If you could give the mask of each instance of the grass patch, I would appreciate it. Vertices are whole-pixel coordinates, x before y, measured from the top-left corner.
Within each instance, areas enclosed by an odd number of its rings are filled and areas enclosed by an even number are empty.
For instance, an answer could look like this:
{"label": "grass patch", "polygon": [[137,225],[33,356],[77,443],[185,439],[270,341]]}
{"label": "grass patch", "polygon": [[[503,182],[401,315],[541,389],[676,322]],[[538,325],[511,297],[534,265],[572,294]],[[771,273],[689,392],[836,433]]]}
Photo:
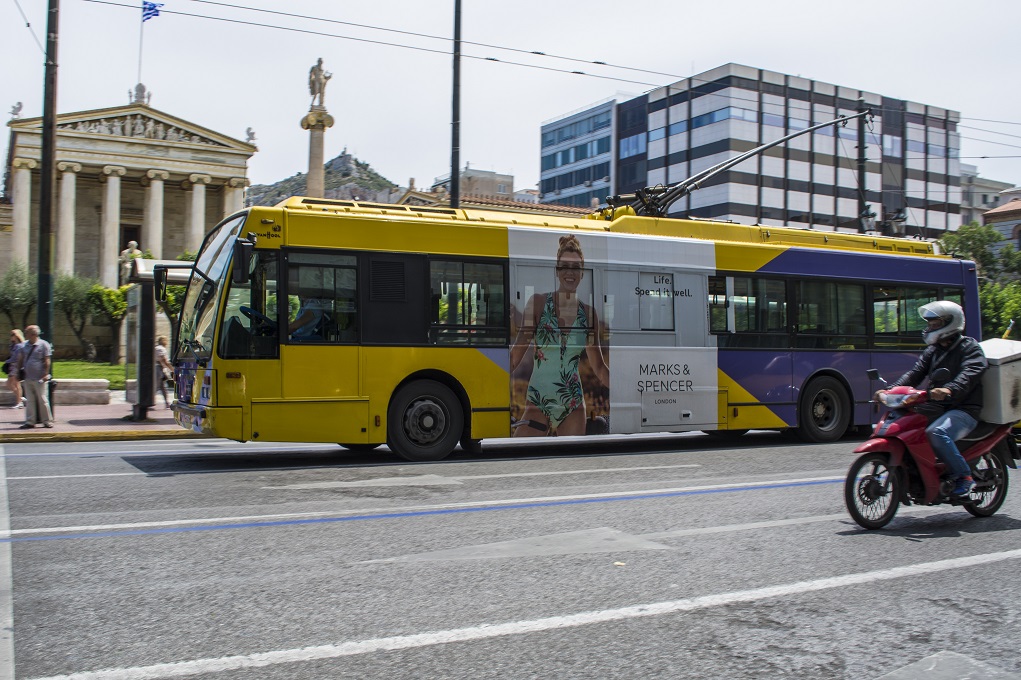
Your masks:
{"label": "grass patch", "polygon": [[107,379],[110,383],[109,390],[125,390],[126,367],[122,365],[111,365],[107,363],[101,363],[71,360],[59,360],[54,362],[53,369],[54,379],[58,381],[62,379]]}

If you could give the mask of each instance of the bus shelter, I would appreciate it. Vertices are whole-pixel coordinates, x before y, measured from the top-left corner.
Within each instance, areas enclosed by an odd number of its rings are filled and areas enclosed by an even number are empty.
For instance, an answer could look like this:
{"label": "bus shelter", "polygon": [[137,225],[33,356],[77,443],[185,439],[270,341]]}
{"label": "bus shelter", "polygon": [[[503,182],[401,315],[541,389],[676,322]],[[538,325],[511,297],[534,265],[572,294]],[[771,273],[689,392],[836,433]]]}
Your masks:
{"label": "bus shelter", "polygon": [[[129,389],[128,394],[132,409],[131,419],[137,421],[146,420],[149,409],[154,406],[156,388],[155,355],[156,330],[157,326],[154,273],[157,266],[166,271],[168,285],[181,286],[187,285],[194,264],[190,261],[172,260],[157,260],[137,258],[132,260],[128,282],[131,286],[126,295],[128,305],[124,326],[126,376],[129,384],[134,379],[135,388],[133,398]],[[173,329],[173,319],[168,310],[163,308],[171,326],[171,336]]]}

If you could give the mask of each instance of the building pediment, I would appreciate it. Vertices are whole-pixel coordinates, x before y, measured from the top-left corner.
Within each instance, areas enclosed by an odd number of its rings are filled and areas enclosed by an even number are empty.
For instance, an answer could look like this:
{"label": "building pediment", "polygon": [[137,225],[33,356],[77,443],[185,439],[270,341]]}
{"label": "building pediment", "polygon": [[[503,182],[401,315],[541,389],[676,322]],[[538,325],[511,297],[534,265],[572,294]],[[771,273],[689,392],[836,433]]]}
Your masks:
{"label": "building pediment", "polygon": [[[229,137],[140,103],[123,106],[57,115],[57,127],[61,136],[82,136],[97,141],[136,141],[148,143],[166,142],[173,144],[184,144],[253,153],[258,149],[252,144]],[[42,134],[42,117],[14,120],[8,123],[13,132]]]}

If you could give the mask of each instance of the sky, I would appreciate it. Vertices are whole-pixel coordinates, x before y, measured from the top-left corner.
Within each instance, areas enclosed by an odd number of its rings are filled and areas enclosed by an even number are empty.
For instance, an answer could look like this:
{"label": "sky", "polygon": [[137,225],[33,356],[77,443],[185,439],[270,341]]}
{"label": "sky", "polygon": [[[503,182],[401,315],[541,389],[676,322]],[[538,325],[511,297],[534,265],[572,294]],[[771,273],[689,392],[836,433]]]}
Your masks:
{"label": "sky", "polygon": [[[978,166],[981,177],[1021,184],[1021,88],[1017,84],[1017,26],[1021,25],[1021,3],[1016,0],[892,0],[855,2],[730,0],[726,2],[579,0],[462,0],[460,165],[515,175],[515,189],[535,189],[539,179],[541,124],[609,98],[626,99],[689,76],[732,62],[960,111],[963,162]],[[335,122],[325,138],[327,160],[346,149],[396,184],[426,186],[450,171],[454,0],[288,0],[164,0],[160,16],[141,24],[140,2],[125,0],[60,0],[57,110],[62,113],[122,105],[139,79],[151,90],[152,107],[243,141],[250,126],[259,150],[250,160],[249,179],[255,184],[273,182],[308,170],[308,134],[299,123],[309,108],[308,71],[319,57],[331,75],[324,102]],[[47,0],[0,0],[0,117],[21,101],[23,118],[42,115]],[[0,157],[6,158],[9,137],[0,138]]]}

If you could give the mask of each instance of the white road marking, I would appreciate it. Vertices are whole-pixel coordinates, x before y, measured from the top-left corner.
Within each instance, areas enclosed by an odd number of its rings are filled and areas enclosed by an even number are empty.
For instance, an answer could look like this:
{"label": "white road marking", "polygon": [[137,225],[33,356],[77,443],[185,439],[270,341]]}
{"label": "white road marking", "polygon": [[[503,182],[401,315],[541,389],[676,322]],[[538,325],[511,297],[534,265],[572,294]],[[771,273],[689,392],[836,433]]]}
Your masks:
{"label": "white road marking", "polygon": [[673,550],[673,547],[652,541],[608,527],[590,529],[466,546],[450,549],[412,554],[391,558],[363,561],[356,564],[396,563],[459,560],[474,560],[578,554],[589,554],[615,552],[631,552],[643,550]]}
{"label": "white road marking", "polygon": [[963,569],[1021,558],[1021,550],[1011,550],[811,580],[683,599],[510,622],[481,625],[409,635],[386,637],[225,657],[198,659],[134,667],[112,668],[39,678],[33,680],[152,680],[338,658],[385,651],[409,649],[573,628],[594,624],[688,612],[903,578]]}
{"label": "white road marking", "polygon": [[356,487],[428,486],[447,485],[459,485],[466,481],[489,479],[515,478],[626,472],[701,467],[697,464],[637,467],[621,468],[604,468],[556,471],[543,471],[478,475],[415,475],[399,477],[388,477],[351,481],[338,481],[305,483],[262,487],[266,489],[322,489]]}
{"label": "white road marking", "polygon": [[[14,678],[13,602],[13,582],[11,544],[3,542],[0,546],[0,680],[9,680]],[[0,534],[8,532],[10,524],[9,506],[6,479],[6,470],[4,456],[4,447],[0,444]]]}
{"label": "white road marking", "polygon": [[278,490],[304,490],[350,488],[380,487],[417,486],[439,486],[462,485],[462,482],[455,478],[436,475],[411,475],[402,477],[387,477],[349,481],[336,481],[314,482],[274,486],[264,486],[263,489]]}
{"label": "white road marking", "polygon": [[[847,520],[851,521],[847,513],[833,514],[776,520],[688,529],[677,529],[645,534],[641,534],[639,538],[653,541],[668,538],[676,538],[699,535],[741,531],[799,525],[819,522]],[[922,506],[913,506],[898,508],[898,515],[933,511],[933,508]],[[931,514],[941,514],[936,511]]]}
{"label": "white road marking", "polygon": [[[125,451],[109,450],[101,450],[80,452],[77,446],[75,452],[21,452],[4,454],[9,458],[60,457],[74,458],[127,457],[176,456],[186,457],[195,456],[213,456],[227,454],[236,454],[251,455],[269,453],[307,452],[322,451],[329,453],[343,453],[339,448],[324,444],[297,444],[284,447],[276,446],[272,448],[264,446],[258,448],[243,444],[236,448],[210,447],[202,450],[176,451],[168,447],[168,443],[161,443],[159,448],[142,451],[137,451],[137,442],[133,447]],[[188,440],[178,443],[179,448],[195,447],[194,440]]]}
{"label": "white road marking", "polygon": [[329,516],[336,517],[382,514],[399,514],[463,508],[522,505],[603,498],[664,495],[674,493],[723,490],[731,488],[770,486],[780,484],[810,483],[842,480],[842,477],[819,477],[796,479],[784,479],[753,482],[668,488],[661,488],[604,493],[506,499],[487,501],[476,501],[417,506],[372,508],[288,514],[272,514],[242,517],[188,519],[164,521],[24,529],[11,530],[0,534],[0,539],[20,535],[115,530],[127,530],[162,527],[243,522],[274,521],[280,519]]}
{"label": "white road marking", "polygon": [[[8,477],[8,481],[22,481],[131,476],[155,477],[176,475],[281,471],[328,469],[336,469],[338,465],[321,465],[317,466],[303,466],[189,470],[172,470],[147,472],[91,473],[59,475],[18,476]],[[495,474],[489,475],[449,476],[444,479],[455,480],[490,479],[615,472],[640,471],[702,467],[697,464],[678,465],[555,471]],[[349,486],[391,486],[399,484],[372,484],[381,480],[362,480],[357,482],[329,482],[294,485],[262,487],[270,489],[294,488],[301,489],[327,488]],[[424,475],[419,477],[441,479],[439,475]],[[383,480],[402,479],[413,479],[409,478],[383,478]],[[451,484],[459,482],[453,481],[444,483]]]}

